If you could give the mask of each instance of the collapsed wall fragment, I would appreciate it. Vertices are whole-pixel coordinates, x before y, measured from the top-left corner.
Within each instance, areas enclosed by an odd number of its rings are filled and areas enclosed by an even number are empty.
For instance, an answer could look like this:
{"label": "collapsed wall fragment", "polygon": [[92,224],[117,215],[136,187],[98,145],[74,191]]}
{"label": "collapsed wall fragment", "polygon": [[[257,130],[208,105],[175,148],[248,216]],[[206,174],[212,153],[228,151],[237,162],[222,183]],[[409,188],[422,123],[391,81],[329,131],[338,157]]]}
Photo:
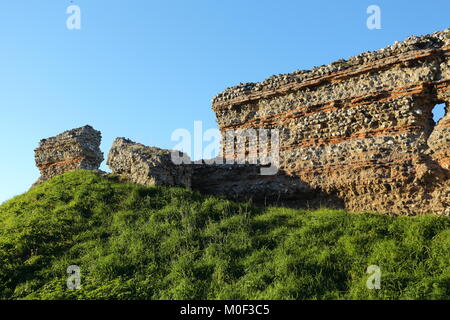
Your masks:
{"label": "collapsed wall fragment", "polygon": [[83,127],[66,131],[56,136],[41,140],[38,147],[35,150],[35,161],[41,175],[35,185],[43,182],[57,175],[70,171],[79,169],[92,170],[97,170],[103,160],[103,154],[100,149],[101,137],[100,132],[88,125]]}
{"label": "collapsed wall fragment", "polygon": [[[192,169],[190,165],[177,165],[172,161],[171,154],[175,151],[162,149],[147,146],[137,143],[125,138],[117,138],[114,142],[108,156],[107,164],[114,174],[118,174],[124,177],[129,181],[138,184],[148,186],[160,185],[167,186],[176,186],[191,187],[191,183]],[[180,157],[186,157],[186,155],[181,154]]]}

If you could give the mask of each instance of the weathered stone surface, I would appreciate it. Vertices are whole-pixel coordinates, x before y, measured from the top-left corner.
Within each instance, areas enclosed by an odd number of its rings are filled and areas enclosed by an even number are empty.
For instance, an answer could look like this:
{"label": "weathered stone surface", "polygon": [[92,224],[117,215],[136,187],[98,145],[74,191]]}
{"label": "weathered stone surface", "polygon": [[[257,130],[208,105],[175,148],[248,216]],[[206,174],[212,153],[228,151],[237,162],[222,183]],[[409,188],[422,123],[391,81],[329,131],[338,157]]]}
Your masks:
{"label": "weathered stone surface", "polygon": [[276,204],[277,205],[299,207],[320,207],[322,206],[340,208],[344,207],[342,201],[333,195],[323,193],[319,190],[311,188],[308,184],[295,177],[284,175],[260,175],[262,166],[249,164],[218,164],[214,165],[206,164],[193,164],[192,189],[200,192],[204,194],[219,196],[224,196],[229,199],[243,201],[251,199],[255,204],[260,205]]}
{"label": "weathered stone surface", "polygon": [[219,165],[197,164],[193,164],[192,188],[206,194],[220,195],[224,195],[229,198],[237,200],[244,200],[250,198],[257,200],[276,200],[281,197],[286,198],[297,198],[301,196],[307,197],[309,193],[315,193],[308,185],[293,177],[269,175],[263,176],[260,175],[260,166],[248,164],[225,164]]}
{"label": "weathered stone surface", "polygon": [[191,187],[192,166],[188,165],[175,165],[171,159],[171,150],[166,150],[147,146],[137,143],[125,138],[117,138],[114,142],[108,156],[107,164],[114,174],[118,174],[123,176],[129,181],[138,184],[148,186],[160,185],[167,186],[176,186]]}
{"label": "weathered stone surface", "polygon": [[41,175],[36,184],[41,183],[57,175],[70,171],[79,169],[92,170],[97,170],[103,160],[103,154],[100,149],[101,137],[101,133],[88,125],[83,127],[66,131],[54,137],[41,140],[37,149],[35,149],[35,162],[40,171]]}
{"label": "weathered stone surface", "polygon": [[[411,215],[433,213],[442,215],[450,213],[450,113],[450,29],[421,37],[412,37],[381,50],[369,52],[308,71],[298,71],[291,74],[272,77],[260,83],[249,83],[228,89],[213,99],[213,106],[220,129],[224,132],[228,129],[264,128],[280,130],[280,169],[278,176],[296,179],[310,188],[328,194],[334,194],[344,201],[345,207],[351,211],[372,211]],[[432,117],[432,108],[439,103],[446,103],[446,115],[436,126]],[[208,191],[208,182],[213,189],[224,180],[222,175],[212,175],[202,188]],[[273,194],[272,187],[265,190],[259,189],[259,194]],[[301,197],[301,192],[294,183],[291,191]],[[267,177],[252,179],[256,185]]]}

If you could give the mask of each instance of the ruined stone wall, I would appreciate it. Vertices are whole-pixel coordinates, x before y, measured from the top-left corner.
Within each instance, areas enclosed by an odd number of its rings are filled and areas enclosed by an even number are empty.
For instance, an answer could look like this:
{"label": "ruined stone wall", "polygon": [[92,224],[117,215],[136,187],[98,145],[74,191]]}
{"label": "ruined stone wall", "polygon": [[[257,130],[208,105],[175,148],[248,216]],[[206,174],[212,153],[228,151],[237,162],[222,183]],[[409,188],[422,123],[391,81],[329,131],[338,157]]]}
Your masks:
{"label": "ruined stone wall", "polygon": [[[221,130],[253,128],[278,128],[280,132],[280,172],[270,180],[293,178],[314,192],[338,195],[349,211],[371,211],[401,214],[450,214],[450,115],[449,111],[450,99],[450,30],[421,37],[411,37],[379,51],[369,52],[308,71],[299,71],[289,74],[272,77],[260,83],[249,83],[228,89],[213,99],[213,107]],[[227,178],[220,175],[209,174],[209,182],[195,176],[201,176],[208,168],[198,167],[194,178],[193,185],[201,184],[204,190],[212,189]],[[446,114],[436,126],[432,119],[432,108],[439,103],[446,103]],[[265,184],[264,177],[248,179],[242,174],[244,184]],[[294,188],[285,194],[302,196],[295,183]],[[266,194],[271,194],[271,188],[267,188]]]}
{"label": "ruined stone wall", "polygon": [[[148,186],[181,186],[191,188],[192,165],[177,165],[173,163],[171,154],[174,150],[168,150],[147,146],[137,143],[125,138],[117,138],[114,142],[109,152],[108,157],[107,164],[111,169],[113,173],[121,176],[132,183]],[[189,157],[179,151],[179,157]],[[190,159],[185,160],[190,161]]]}
{"label": "ruined stone wall", "polygon": [[103,160],[103,154],[100,149],[101,137],[101,133],[89,126],[79,128],[66,131],[54,137],[41,140],[37,149],[35,149],[35,162],[41,174],[41,176],[35,185],[43,182],[57,175],[70,171],[79,169],[92,170],[97,170]]}

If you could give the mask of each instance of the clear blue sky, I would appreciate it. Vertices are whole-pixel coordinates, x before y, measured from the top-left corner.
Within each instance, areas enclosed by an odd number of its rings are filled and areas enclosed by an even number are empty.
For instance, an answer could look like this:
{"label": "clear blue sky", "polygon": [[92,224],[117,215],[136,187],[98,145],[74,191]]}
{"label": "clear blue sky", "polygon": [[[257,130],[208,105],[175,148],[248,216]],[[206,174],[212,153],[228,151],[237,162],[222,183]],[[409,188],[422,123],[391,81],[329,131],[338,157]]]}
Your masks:
{"label": "clear blue sky", "polygon": [[[426,34],[449,27],[450,1],[376,0],[316,1],[272,0],[195,0],[163,1],[141,0],[39,0],[9,0],[0,3],[0,134],[0,202],[27,190],[39,175],[34,163],[34,152],[39,140],[72,128],[90,124],[103,133],[102,149],[106,154],[114,138],[124,136],[148,145],[171,148],[176,144],[170,140],[171,132],[178,128],[193,129],[193,120],[203,120],[205,129],[216,127],[214,115],[210,108],[211,98],[227,87],[243,82],[260,81],[272,75],[321,65],[365,51],[378,49],[414,34]],[[372,4],[380,5],[382,15],[382,30],[368,30],[366,26],[366,8]],[[82,30],[67,30],[66,25],[66,8],[73,3],[81,7]]]}

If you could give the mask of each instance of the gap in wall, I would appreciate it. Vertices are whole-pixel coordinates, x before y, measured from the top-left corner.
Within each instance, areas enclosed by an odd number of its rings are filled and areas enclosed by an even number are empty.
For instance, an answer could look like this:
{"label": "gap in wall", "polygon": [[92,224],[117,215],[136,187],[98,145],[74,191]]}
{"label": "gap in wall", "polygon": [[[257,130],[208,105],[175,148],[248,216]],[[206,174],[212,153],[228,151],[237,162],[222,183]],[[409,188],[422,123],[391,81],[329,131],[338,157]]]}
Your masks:
{"label": "gap in wall", "polygon": [[445,114],[445,107],[446,107],[445,103],[441,103],[436,105],[435,105],[433,109],[432,110],[433,115],[433,119],[435,123],[439,123],[438,122]]}

